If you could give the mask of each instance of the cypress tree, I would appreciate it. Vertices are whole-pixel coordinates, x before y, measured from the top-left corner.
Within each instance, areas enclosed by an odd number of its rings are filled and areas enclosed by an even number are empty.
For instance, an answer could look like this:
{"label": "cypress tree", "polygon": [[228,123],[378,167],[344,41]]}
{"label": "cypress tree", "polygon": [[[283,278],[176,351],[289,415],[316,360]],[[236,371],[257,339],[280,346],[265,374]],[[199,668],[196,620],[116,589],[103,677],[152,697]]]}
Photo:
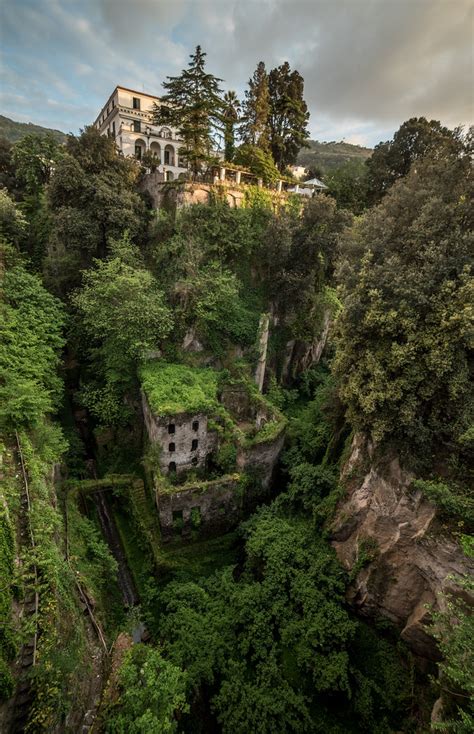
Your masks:
{"label": "cypress tree", "polygon": [[283,65],[271,70],[268,76],[268,83],[270,103],[269,124],[270,147],[274,160],[281,172],[289,165],[295,163],[300,149],[306,145],[306,140],[309,136],[307,129],[309,114],[306,103],[303,98],[304,86],[304,80],[297,70],[291,71],[287,61]]}
{"label": "cypress tree", "polygon": [[264,62],[260,61],[252,77],[249,81],[248,88],[245,92],[245,99],[243,105],[243,121],[239,131],[243,142],[251,145],[255,145],[265,151],[269,151],[269,129],[270,99],[268,81],[268,76],[266,71]]}

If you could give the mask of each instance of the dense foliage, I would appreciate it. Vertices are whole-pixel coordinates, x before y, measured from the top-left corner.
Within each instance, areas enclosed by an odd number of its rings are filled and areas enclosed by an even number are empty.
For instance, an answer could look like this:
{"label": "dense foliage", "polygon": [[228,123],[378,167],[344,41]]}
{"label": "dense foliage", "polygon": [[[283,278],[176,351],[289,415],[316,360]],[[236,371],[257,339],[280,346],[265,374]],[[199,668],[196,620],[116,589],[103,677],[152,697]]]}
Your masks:
{"label": "dense foliage", "polygon": [[[287,443],[278,474],[277,496],[242,525],[234,553],[222,552],[222,544],[201,563],[197,544],[165,550],[158,537],[152,485],[137,498],[114,489],[115,515],[126,554],[137,578],[151,644],[133,646],[117,675],[118,696],[105,713],[106,732],[343,732],[417,731],[418,683],[409,654],[388,631],[356,621],[344,600],[348,579],[327,540],[327,527],[342,492],[337,480],[352,431],[367,434],[381,453],[396,451],[419,475],[412,485],[436,505],[446,528],[456,522],[458,531],[470,531],[474,513],[467,487],[473,463],[472,342],[472,255],[471,174],[468,139],[422,119],[406,122],[390,143],[380,145],[370,166],[350,163],[327,178],[332,196],[318,195],[306,202],[289,197],[277,210],[268,191],[247,186],[243,208],[231,209],[217,186],[209,204],[152,213],[136,187],[142,172],[134,161],[118,157],[112,141],[89,128],[60,148],[48,137],[0,149],[1,175],[10,192],[0,191],[1,267],[0,428],[8,469],[0,504],[0,581],[7,589],[0,612],[10,618],[16,578],[15,554],[21,555],[25,586],[38,568],[41,602],[37,622],[41,633],[30,727],[41,732],[63,727],[76,685],[87,678],[91,647],[73,591],[76,579],[85,586],[109,641],[125,621],[115,584],[117,566],[100,535],[94,504],[71,493],[57,497],[50,468],[65,455],[65,440],[50,418],[59,408],[71,443],[63,473],[109,472],[117,455],[127,470],[148,478],[157,460],[142,438],[140,386],[160,414],[213,409],[225,367],[250,375],[256,367],[260,317],[271,315],[265,386],[268,400],[288,415]],[[285,64],[267,74],[262,61],[244,100],[244,142],[234,159],[271,183],[307,138],[302,78]],[[198,47],[187,70],[167,83],[168,99],[157,112],[157,120],[172,122],[178,106],[187,157],[197,175],[211,160],[213,131],[224,130],[230,158],[240,111],[234,94],[220,108],[218,80],[205,72],[204,55]],[[462,702],[472,689],[467,651],[473,627],[463,602],[456,600],[435,621],[442,654],[440,686],[446,701],[445,731],[468,732],[473,714]],[[11,450],[17,430],[33,495],[28,519],[36,541],[35,551],[14,546],[20,484]],[[16,644],[11,618],[0,634],[0,694],[10,696],[14,686],[10,665]],[[236,447],[223,441],[215,467],[223,472],[236,468]],[[64,406],[58,370],[68,325],[64,365],[68,387]],[[267,438],[284,423],[270,420],[250,442]],[[370,538],[354,570],[352,578],[369,558]],[[137,454],[132,464],[127,454],[132,435]],[[321,352],[328,330],[331,336],[322,361]],[[370,194],[380,203],[366,211]],[[196,534],[201,515],[194,513]],[[337,318],[336,339],[330,327]]]}
{"label": "dense foliage", "polygon": [[466,156],[446,155],[441,151],[436,157],[428,157],[392,188],[379,206],[373,209],[353,231],[340,266],[340,277],[345,308],[340,317],[335,370],[339,380],[341,398],[347,405],[351,425],[370,434],[375,441],[395,442],[399,448],[430,464],[436,452],[462,454],[470,450],[464,439],[474,419],[471,387],[472,373],[472,240],[470,196],[472,183],[470,161]]}
{"label": "dense foliage", "polygon": [[60,350],[64,343],[62,332],[65,320],[62,304],[44,288],[38,275],[29,273],[20,260],[5,246],[0,254],[6,266],[2,276],[2,299],[0,309],[0,429],[11,431],[21,427],[37,425],[44,419],[44,415],[55,411],[61,399],[62,386],[57,374]]}
{"label": "dense foliage", "polygon": [[161,97],[160,105],[155,105],[154,118],[156,124],[167,124],[177,129],[182,142],[180,153],[187,162],[192,173],[196,175],[208,166],[216,158],[213,150],[214,134],[219,125],[220,112],[222,108],[221,93],[219,85],[220,79],[205,71],[205,61],[206,53],[202,51],[201,47],[197,46],[194,53],[190,57],[188,68],[183,70],[179,77],[169,77],[163,85],[167,93]]}

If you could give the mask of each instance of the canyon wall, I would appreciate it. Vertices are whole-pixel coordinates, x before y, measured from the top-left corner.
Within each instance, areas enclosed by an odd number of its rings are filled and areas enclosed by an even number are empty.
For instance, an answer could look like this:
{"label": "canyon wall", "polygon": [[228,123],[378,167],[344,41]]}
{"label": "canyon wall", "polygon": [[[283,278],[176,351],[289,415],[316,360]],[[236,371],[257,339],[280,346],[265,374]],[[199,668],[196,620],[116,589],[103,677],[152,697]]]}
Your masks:
{"label": "canyon wall", "polygon": [[464,555],[454,533],[438,518],[435,506],[423,497],[421,491],[410,488],[413,476],[402,469],[396,457],[382,463],[374,462],[372,448],[359,436],[355,436],[350,456],[343,469],[342,480],[346,488],[346,495],[339,505],[331,531],[332,543],[341,562],[353,578],[348,593],[348,600],[362,614],[369,617],[384,616],[400,627],[401,636],[417,655],[430,659],[436,659],[438,655],[435,643],[426,626],[430,619],[431,610],[442,610],[446,607],[445,593],[466,595],[456,582],[456,577],[474,573],[474,563]]}

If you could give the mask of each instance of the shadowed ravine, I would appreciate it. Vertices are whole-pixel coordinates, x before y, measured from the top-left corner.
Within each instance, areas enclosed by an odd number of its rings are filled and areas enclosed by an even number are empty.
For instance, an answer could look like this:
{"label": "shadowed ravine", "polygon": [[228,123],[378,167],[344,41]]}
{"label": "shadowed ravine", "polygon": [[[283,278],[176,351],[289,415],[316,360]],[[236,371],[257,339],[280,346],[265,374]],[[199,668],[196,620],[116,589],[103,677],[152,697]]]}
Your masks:
{"label": "shadowed ravine", "polygon": [[113,517],[109,509],[104,492],[98,492],[95,496],[99,519],[102,532],[113,555],[118,565],[118,582],[121,592],[124,604],[127,607],[135,606],[139,600],[131,574],[128,565],[116,525]]}

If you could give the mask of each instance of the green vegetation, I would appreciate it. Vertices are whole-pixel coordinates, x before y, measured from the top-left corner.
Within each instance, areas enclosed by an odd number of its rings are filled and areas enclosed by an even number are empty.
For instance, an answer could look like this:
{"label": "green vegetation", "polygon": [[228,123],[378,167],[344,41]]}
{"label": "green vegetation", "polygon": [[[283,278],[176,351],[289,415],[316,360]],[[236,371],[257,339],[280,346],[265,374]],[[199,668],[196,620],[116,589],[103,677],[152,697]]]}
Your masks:
{"label": "green vegetation", "polygon": [[378,207],[373,208],[353,231],[340,263],[341,296],[345,307],[339,319],[335,373],[339,382],[339,395],[348,408],[347,417],[354,429],[368,432],[374,441],[394,444],[405,454],[429,467],[435,453],[449,451],[467,464],[469,446],[460,439],[474,422],[474,404],[471,398],[470,363],[472,312],[472,237],[468,225],[470,161],[464,153],[460,156],[441,153],[434,158],[425,158],[390,190]]}
{"label": "green vegetation", "polygon": [[297,161],[298,165],[303,165],[311,171],[320,175],[338,168],[347,163],[353,161],[364,161],[368,159],[372,153],[372,149],[342,141],[321,142],[309,139],[308,141],[308,147],[301,150],[298,155]]}
{"label": "green vegetation", "polygon": [[0,114],[0,137],[4,138],[10,142],[14,143],[31,134],[42,135],[49,134],[55,137],[57,143],[64,143],[66,139],[66,134],[58,130],[54,130],[30,123],[25,123],[14,121]]}
{"label": "green vegetation", "polygon": [[[444,657],[432,690],[392,628],[360,623],[347,604],[347,587],[367,564],[378,564],[377,538],[361,537],[350,574],[340,567],[328,538],[337,505],[346,490],[338,481],[354,432],[371,440],[374,462],[396,456],[416,477],[412,485],[436,505],[444,529],[469,553],[472,527],[473,405],[470,394],[472,374],[472,238],[469,226],[470,138],[422,118],[404,123],[392,141],[379,145],[369,164],[361,163],[370,151],[341,143],[309,148],[308,155],[324,155],[330,194],[276,208],[269,190],[247,187],[244,207],[231,210],[218,187],[210,204],[184,208],[175,213],[153,212],[137,187],[144,172],[136,162],[118,157],[112,140],[89,128],[60,147],[48,136],[27,137],[12,146],[0,145],[1,278],[0,367],[2,486],[0,497],[0,614],[0,696],[10,697],[17,682],[12,660],[18,647],[38,628],[38,656],[32,673],[35,696],[28,726],[31,732],[68,731],[70,711],[91,708],[86,682],[98,678],[103,647],[79,607],[77,583],[83,590],[109,645],[129,621],[120,602],[116,563],[101,535],[92,490],[110,488],[110,508],[142,603],[135,616],[146,621],[150,645],[134,645],[113,675],[117,695],[107,700],[100,725],[104,731],[258,734],[318,732],[384,734],[422,731],[429,720],[429,705],[437,685],[444,702],[442,731],[468,732],[472,727],[469,643],[473,626],[461,594],[434,616],[434,632]],[[211,133],[224,125],[227,152],[267,181],[274,180],[305,143],[307,122],[302,77],[285,64],[268,72],[261,61],[246,93],[242,117],[234,94],[221,109],[217,79],[206,73],[203,53],[198,47],[187,70],[166,82],[170,106],[156,112],[161,121],[180,115],[186,155],[196,175],[205,174],[213,156]],[[233,534],[204,541],[202,507],[190,507],[192,532],[165,545],[158,534],[154,477],[159,463],[158,450],[144,441],[140,387],[157,416],[206,413],[220,445],[206,467],[162,483],[170,492],[211,487],[231,475],[244,512],[259,470],[237,475],[237,453],[275,439],[286,426],[286,442],[274,485],[262,505]],[[271,316],[263,396],[253,384],[261,314]],[[16,605],[31,589],[40,592],[37,617],[19,621]],[[21,509],[23,471],[12,451],[18,434],[32,506]],[[33,537],[33,544],[19,535],[20,519]],[[239,122],[247,138],[235,151]],[[340,155],[354,159],[335,170]],[[177,531],[185,521],[175,512]]]}
{"label": "green vegetation", "polygon": [[217,161],[213,148],[213,134],[218,125],[223,104],[220,96],[219,79],[204,70],[206,53],[202,51],[201,47],[197,46],[194,53],[190,55],[190,61],[187,68],[182,71],[180,77],[170,77],[162,84],[167,93],[161,97],[159,106],[155,102],[154,119],[156,124],[167,124],[177,129],[183,143],[179,152],[187,162],[192,173],[196,176],[211,163]]}
{"label": "green vegetation", "polygon": [[36,425],[43,421],[45,414],[52,412],[60,399],[62,386],[56,372],[59,361],[59,351],[64,343],[62,331],[65,321],[64,311],[60,302],[42,287],[40,276],[28,272],[18,257],[6,246],[0,252],[0,257],[7,261],[7,269],[3,276],[3,296],[0,306],[0,429],[11,431],[17,428]]}
{"label": "green vegetation", "polygon": [[191,368],[183,364],[171,364],[159,361],[152,361],[144,365],[140,371],[142,386],[152,409],[158,416],[175,415],[181,413],[202,413],[209,414],[217,408],[217,390],[219,373],[209,368]]}
{"label": "green vegetation", "polygon": [[453,517],[464,524],[466,528],[471,531],[474,530],[474,498],[467,493],[462,485],[450,484],[440,481],[416,479],[413,483],[413,487],[422,491],[422,493],[440,509],[442,515],[449,517]]}
{"label": "green vegetation", "polygon": [[105,731],[114,734],[166,734],[178,731],[178,724],[174,717],[176,713],[183,713],[188,710],[185,697],[186,674],[163,657],[159,650],[141,645],[136,645],[126,653],[124,662],[119,673],[119,686],[120,696],[117,703],[111,705],[108,710]]}

